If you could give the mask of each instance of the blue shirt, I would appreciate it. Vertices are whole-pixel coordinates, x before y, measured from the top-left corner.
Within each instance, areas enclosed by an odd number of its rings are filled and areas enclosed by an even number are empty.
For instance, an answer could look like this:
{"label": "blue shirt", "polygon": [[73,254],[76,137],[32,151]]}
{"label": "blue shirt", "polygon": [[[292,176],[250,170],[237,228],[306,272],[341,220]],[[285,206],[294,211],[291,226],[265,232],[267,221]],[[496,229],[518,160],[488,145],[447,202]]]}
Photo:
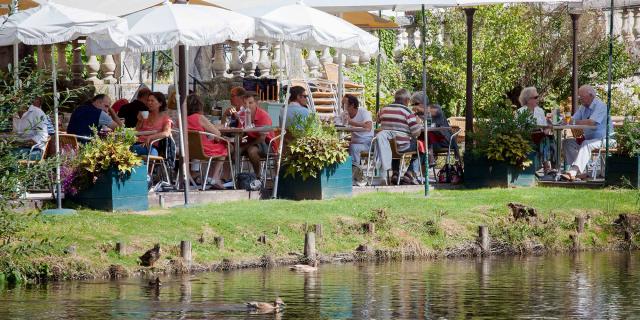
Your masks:
{"label": "blue shirt", "polygon": [[288,105],[287,109],[286,122],[286,127],[290,127],[291,125],[298,115],[303,119],[307,118],[309,115],[309,109],[303,106],[296,102],[293,102]]}
{"label": "blue shirt", "polygon": [[[595,121],[596,129],[584,129],[584,136],[586,140],[603,139],[606,134],[607,112],[607,108],[606,103],[595,97],[590,106],[586,107],[584,106],[580,106],[577,112],[573,116],[573,120],[590,120]],[[613,124],[610,118],[609,120],[609,131],[610,135],[613,134]]]}

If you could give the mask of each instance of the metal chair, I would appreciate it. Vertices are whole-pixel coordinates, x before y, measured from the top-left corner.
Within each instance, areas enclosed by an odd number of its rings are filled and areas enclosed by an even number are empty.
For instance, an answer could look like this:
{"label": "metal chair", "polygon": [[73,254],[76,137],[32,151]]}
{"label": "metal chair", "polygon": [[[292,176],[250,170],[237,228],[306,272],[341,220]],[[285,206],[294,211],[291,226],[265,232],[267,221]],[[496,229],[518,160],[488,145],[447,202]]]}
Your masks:
{"label": "metal chair", "polygon": [[[165,182],[170,185],[171,183],[171,179],[164,157],[159,155],[157,156],[151,155],[151,148],[149,148],[148,153],[146,157],[146,162],[149,167],[148,172],[153,178],[153,175],[156,163],[160,163],[162,167],[166,180],[162,180],[159,182]],[[169,137],[153,140],[150,144],[151,146],[165,139],[169,139],[174,140],[170,135]],[[152,185],[154,185],[153,182],[152,180]]]}
{"label": "metal chair", "polygon": [[[279,145],[280,141],[284,136],[286,134],[286,130],[280,132],[280,128],[273,130],[277,135],[271,139],[268,145],[267,153],[265,159],[263,163],[261,180],[266,184],[267,178],[267,171],[271,172],[271,180],[274,181],[275,172],[274,172],[277,165],[278,161],[282,155],[278,152],[273,150],[273,145]],[[272,162],[271,166],[269,165],[271,160]]]}
{"label": "metal chair", "polygon": [[223,140],[227,143],[228,156],[227,154],[233,185],[236,186],[232,160],[230,142],[220,136],[210,133],[201,131],[189,130],[188,133],[189,155],[191,160],[206,161],[208,162],[204,177],[202,177],[202,168],[200,172],[203,183],[202,184],[202,190],[206,190],[207,180],[212,160],[213,161],[225,161],[224,156],[214,156],[212,157],[205,154],[202,142],[202,137],[211,137]]}

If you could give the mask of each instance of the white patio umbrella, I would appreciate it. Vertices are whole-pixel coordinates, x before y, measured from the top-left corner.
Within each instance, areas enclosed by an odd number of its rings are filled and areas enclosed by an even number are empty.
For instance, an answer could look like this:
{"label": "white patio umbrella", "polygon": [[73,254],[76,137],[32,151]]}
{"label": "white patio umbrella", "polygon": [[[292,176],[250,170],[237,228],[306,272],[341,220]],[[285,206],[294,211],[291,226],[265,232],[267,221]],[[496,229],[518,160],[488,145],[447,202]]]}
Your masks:
{"label": "white patio umbrella", "polygon": [[[232,41],[241,42],[254,36],[255,28],[254,19],[238,13],[216,7],[184,4],[175,4],[165,1],[162,5],[149,8],[124,17],[128,23],[127,42],[124,46],[115,47],[109,42],[102,42],[91,39],[87,42],[87,50],[94,54],[110,54],[124,51],[133,52],[149,52],[174,48],[183,45],[187,50],[189,46],[203,46]],[[185,131],[183,125],[186,121],[182,116],[181,106],[178,111],[178,124],[180,128],[180,153],[185,156]],[[182,160],[182,166],[185,190],[185,204],[188,204],[188,178],[187,163]],[[177,84],[178,78],[178,69],[174,67],[174,83]],[[180,97],[176,85],[176,105],[180,106]]]}
{"label": "white patio umbrella", "polygon": [[[50,1],[37,7],[2,17],[4,23],[0,29],[0,46],[15,45],[21,42],[30,45],[46,45],[70,41],[82,36],[94,37],[104,43],[108,43],[112,46],[124,45],[125,39],[125,32],[127,28],[126,20],[120,18],[103,14],[65,6]],[[56,51],[54,46],[52,53],[52,70],[54,113],[55,141],[56,155],[59,155],[58,106],[57,79],[57,73],[54,56]],[[49,213],[64,213],[61,203],[60,167],[58,163],[56,170],[57,210]]]}

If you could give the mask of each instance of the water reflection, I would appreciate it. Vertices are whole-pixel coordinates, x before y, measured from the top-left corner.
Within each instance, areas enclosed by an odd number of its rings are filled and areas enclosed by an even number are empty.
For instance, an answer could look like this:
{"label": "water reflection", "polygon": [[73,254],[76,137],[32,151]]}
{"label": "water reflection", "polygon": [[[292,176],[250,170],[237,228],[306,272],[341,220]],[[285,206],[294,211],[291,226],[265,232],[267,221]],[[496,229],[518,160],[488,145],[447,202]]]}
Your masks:
{"label": "water reflection", "polygon": [[[560,256],[475,259],[373,264],[322,265],[317,273],[296,274],[285,268],[204,274],[190,276],[163,278],[161,286],[150,285],[149,280],[133,279],[116,281],[69,282],[9,289],[0,292],[0,319],[78,318],[146,319],[154,318],[206,319],[405,319],[472,318],[481,319],[510,318],[545,318],[554,319],[577,318],[632,318],[640,314],[640,304],[635,298],[640,292],[640,282],[636,270],[640,255],[636,253],[599,253],[570,256]],[[282,314],[251,314],[246,312],[244,301],[273,301],[278,295],[288,304]]]}

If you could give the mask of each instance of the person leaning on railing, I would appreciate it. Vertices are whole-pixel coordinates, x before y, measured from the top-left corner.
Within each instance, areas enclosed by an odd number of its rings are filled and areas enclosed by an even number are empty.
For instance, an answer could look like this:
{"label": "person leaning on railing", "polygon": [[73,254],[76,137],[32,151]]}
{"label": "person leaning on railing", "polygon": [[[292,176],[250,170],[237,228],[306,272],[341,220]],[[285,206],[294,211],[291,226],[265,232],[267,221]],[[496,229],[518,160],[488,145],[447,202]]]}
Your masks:
{"label": "person leaning on railing", "polygon": [[522,106],[521,108],[517,109],[516,113],[519,114],[526,112],[530,113],[532,120],[541,128],[539,129],[532,133],[532,141],[536,144],[538,157],[543,165],[544,174],[549,174],[552,170],[551,161],[556,151],[553,141],[553,136],[549,129],[542,128],[549,125],[544,110],[538,106],[539,96],[536,87],[526,87],[521,92],[519,96],[519,101]]}
{"label": "person leaning on railing", "polygon": [[152,92],[148,97],[147,102],[147,106],[149,110],[146,119],[142,112],[138,114],[138,122],[136,128],[137,132],[150,132],[146,135],[139,135],[137,141],[132,147],[132,151],[139,155],[147,155],[158,156],[159,154],[156,148],[157,147],[151,144],[156,140],[169,137],[171,136],[171,130],[172,122],[167,113],[167,103],[164,94],[160,92]]}

